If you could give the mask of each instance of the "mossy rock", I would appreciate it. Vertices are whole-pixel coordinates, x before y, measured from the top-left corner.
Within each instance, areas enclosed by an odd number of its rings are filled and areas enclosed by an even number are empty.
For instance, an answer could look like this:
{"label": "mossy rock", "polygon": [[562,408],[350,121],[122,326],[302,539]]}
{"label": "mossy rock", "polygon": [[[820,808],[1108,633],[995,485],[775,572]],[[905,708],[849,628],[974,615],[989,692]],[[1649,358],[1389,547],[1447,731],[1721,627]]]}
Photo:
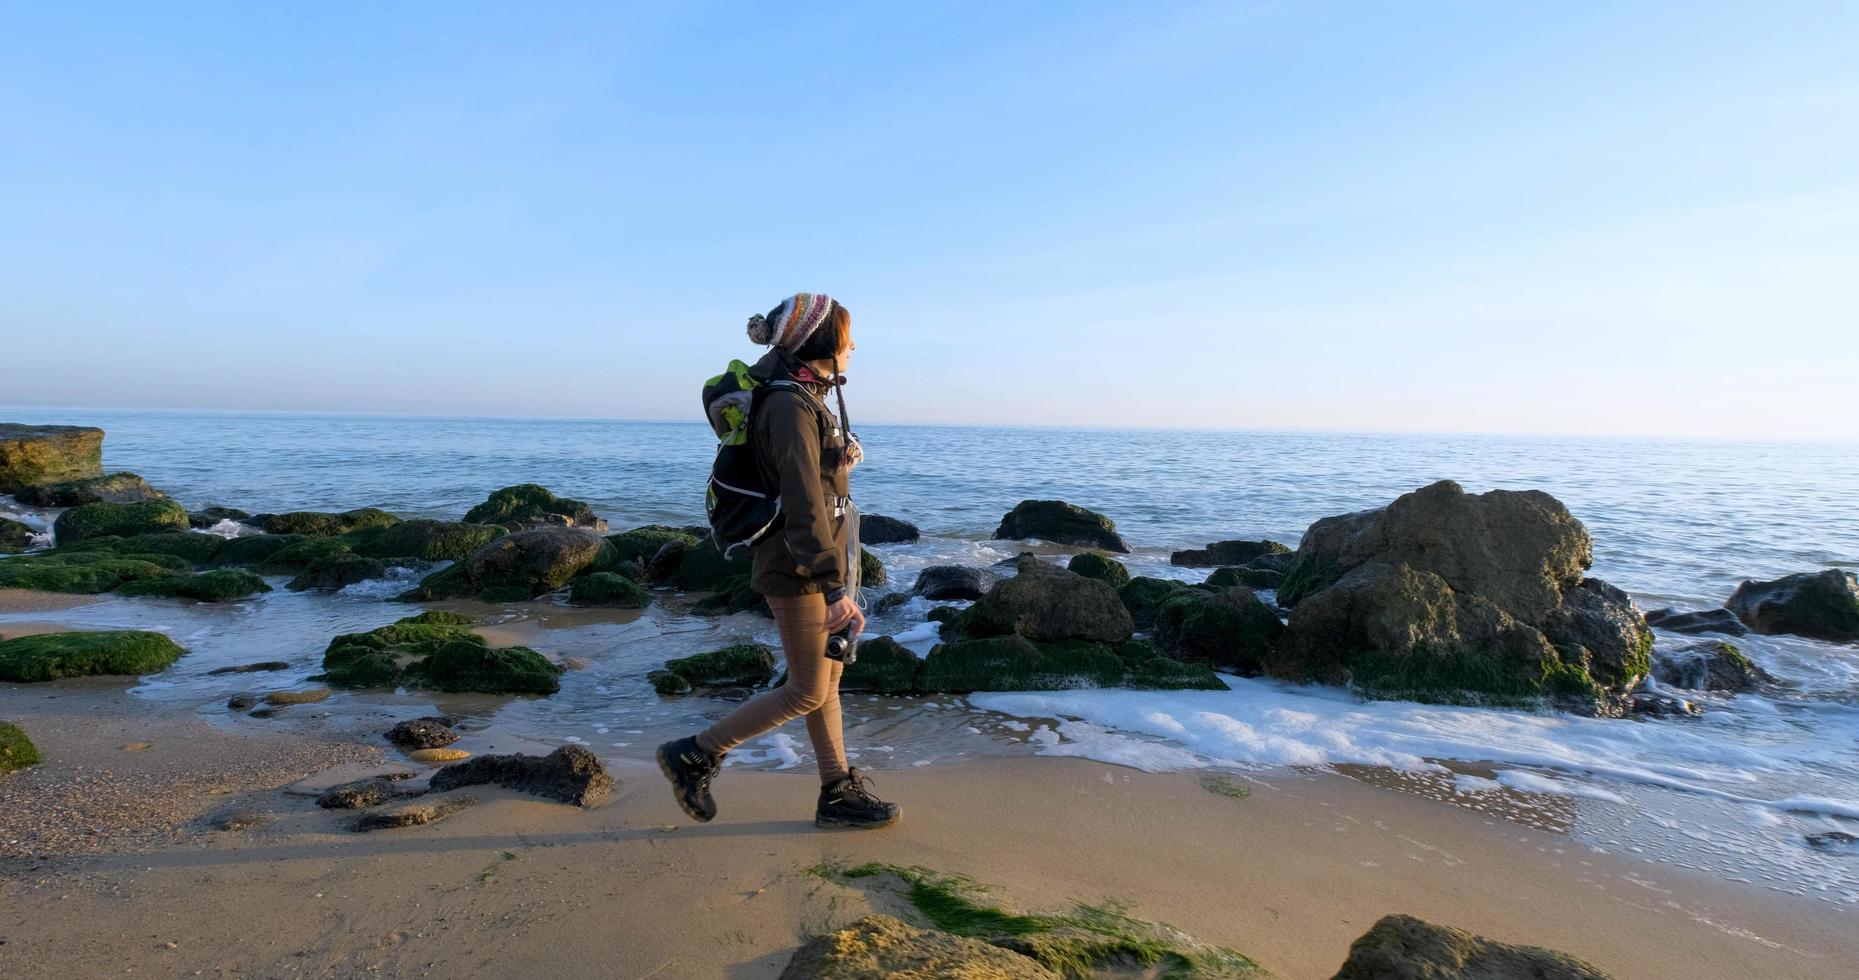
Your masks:
{"label": "mossy rock", "polygon": [[463,559],[423,579],[416,588],[398,597],[402,601],[426,601],[450,598],[476,597],[491,602],[522,601],[561,589],[581,574],[605,570],[612,565],[612,547],[602,536],[581,528],[545,527],[518,531],[494,539]]}
{"label": "mossy rock", "polygon": [[1223,567],[1215,570],[1206,581],[1207,585],[1222,589],[1237,586],[1258,589],[1277,589],[1285,579],[1284,573],[1271,569],[1247,567]]}
{"label": "mossy rock", "polygon": [[550,695],[559,691],[562,669],[534,650],[520,646],[491,648],[482,642],[460,639],[445,643],[431,654],[406,666],[402,678],[411,685],[455,693],[518,694]]}
{"label": "mossy rock", "polygon": [[1053,500],[1026,500],[1015,506],[1002,520],[992,537],[1002,540],[1039,539],[1061,544],[1097,548],[1118,553],[1127,553],[1131,550],[1117,532],[1114,522],[1103,515],[1063,501]]}
{"label": "mossy rock", "polygon": [[1229,686],[1217,676],[1211,668],[1204,664],[1183,662],[1164,657],[1151,657],[1129,662],[1124,686],[1134,689],[1157,690],[1230,690]]}
{"label": "mossy rock", "polygon": [[101,450],[104,430],[94,427],[26,425],[15,423],[0,423],[0,493],[12,493],[33,486],[101,475]]}
{"label": "mossy rock", "polygon": [[960,620],[964,610],[951,606],[941,606],[930,609],[925,615],[925,621],[941,623],[947,626]]}
{"label": "mossy rock", "polygon": [[1120,589],[1131,581],[1131,576],[1126,567],[1120,562],[1092,552],[1085,552],[1072,557],[1067,566],[1069,571],[1104,582],[1114,589]]}
{"label": "mossy rock", "polygon": [[1609,974],[1566,953],[1543,948],[1513,945],[1489,940],[1455,928],[1437,925],[1407,915],[1388,915],[1352,944],[1345,962],[1332,980],[1417,980],[1427,978],[1475,977],[1486,978],[1541,978],[1545,980],[1612,980]]}
{"label": "mossy rock", "polygon": [[19,682],[42,682],[66,677],[152,674],[167,669],[186,651],[166,635],[149,631],[120,630],[39,634],[0,641],[0,680]]}
{"label": "mossy rock", "polygon": [[210,529],[225,521],[240,523],[246,522],[254,516],[243,510],[220,506],[209,506],[198,511],[192,511],[189,515],[191,526],[196,529]]}
{"label": "mossy rock", "polygon": [[1014,635],[982,639],[968,640],[937,646],[924,661],[918,680],[920,690],[943,692],[1057,690],[1119,686],[1125,675],[1125,663],[1106,645],[1077,641],[1063,641],[1037,644],[1022,636]]}
{"label": "mossy rock", "polygon": [[34,531],[31,527],[21,522],[5,518],[0,518],[0,552],[23,552],[31,546]]}
{"label": "mossy rock", "polygon": [[171,530],[186,531],[189,527],[186,510],[179,504],[167,498],[142,502],[122,504],[97,502],[74,507],[59,515],[53,526],[56,539],[61,545],[105,535],[128,536]]}
{"label": "mossy rock", "polygon": [[0,722],[0,773],[8,773],[41,763],[42,758],[38,750],[21,728],[15,724]]}
{"label": "mossy rock", "polygon": [[245,535],[225,540],[216,553],[214,560],[218,565],[260,565],[276,554],[286,548],[309,539],[301,535],[281,535],[262,533],[253,535]]}
{"label": "mossy rock", "polygon": [[14,495],[16,499],[28,505],[38,507],[73,507],[96,502],[119,503],[135,503],[166,498],[165,494],[149,485],[143,478],[133,472],[119,472],[106,475],[25,488]]}
{"label": "mossy rock", "polygon": [[310,590],[335,591],[355,583],[387,577],[390,565],[378,559],[344,552],[314,561],[288,583],[287,588],[293,591],[306,591]]}
{"label": "mossy rock", "polygon": [[127,537],[107,536],[85,539],[63,547],[60,551],[98,551],[121,555],[170,555],[184,559],[194,567],[212,564],[227,540],[216,535],[196,533],[188,531],[169,531]]}
{"label": "mossy rock", "polygon": [[669,577],[669,584],[679,589],[697,591],[714,591],[724,586],[733,577],[751,574],[751,559],[741,555],[726,558],[713,540],[705,539],[686,550],[677,568]]}
{"label": "mossy rock", "polygon": [[701,539],[675,528],[659,525],[651,525],[608,536],[607,540],[614,546],[616,559],[620,561],[635,561],[643,563],[652,558],[665,544],[676,541],[693,548]]}
{"label": "mossy rock", "polygon": [[246,598],[253,595],[272,591],[271,587],[260,577],[250,572],[238,569],[216,569],[192,575],[145,579],[123,584],[116,591],[122,595],[190,598],[204,602],[222,602]]}
{"label": "mossy rock", "polygon": [[1034,560],[1020,562],[1020,573],[996,584],[965,613],[960,627],[969,635],[979,637],[1016,633],[1037,641],[1080,640],[1096,643],[1119,643],[1129,638],[1133,630],[1132,617],[1109,584]]}
{"label": "mossy rock", "polygon": [[1328,588],[1341,579],[1346,569],[1339,564],[1316,555],[1299,552],[1285,572],[1277,588],[1277,600],[1280,605],[1289,608],[1306,598]]}
{"label": "mossy rock", "polygon": [[356,554],[375,559],[395,559],[408,558],[426,561],[456,561],[462,559],[491,541],[508,533],[502,526],[423,519],[413,519],[363,532],[350,532],[344,535],[345,541]]}
{"label": "mossy rock", "polygon": [[632,580],[614,572],[603,572],[585,575],[573,581],[570,594],[570,602],[579,606],[601,606],[640,609],[650,604],[650,593]]}
{"label": "mossy rock", "polygon": [[916,689],[916,678],[923,662],[916,654],[889,637],[881,636],[862,640],[858,643],[855,662],[845,667],[839,685],[841,691],[887,694],[906,694]]}
{"label": "mossy rock", "polygon": [[259,564],[260,571],[276,574],[301,571],[323,562],[353,554],[348,544],[339,537],[304,536],[294,542],[274,551]]}
{"label": "mossy rock", "polygon": [[1288,554],[1292,550],[1278,542],[1267,540],[1231,540],[1211,543],[1205,549],[1194,549],[1172,552],[1170,560],[1172,565],[1189,567],[1239,566],[1247,564],[1263,557]]}
{"label": "mossy rock", "polygon": [[1235,587],[1212,592],[1191,588],[1182,589],[1163,601],[1153,613],[1157,642],[1177,659],[1253,674],[1261,672],[1285,627],[1276,614],[1245,587]]}
{"label": "mossy rock", "polygon": [[754,612],[772,618],[772,612],[763,596],[752,587],[750,576],[745,574],[732,577],[723,583],[710,595],[693,603],[690,608],[693,613],[700,615],[728,615],[740,612]]}
{"label": "mossy rock", "polygon": [[661,694],[681,694],[697,688],[745,687],[755,688],[766,685],[775,676],[775,656],[769,648],[760,644],[738,644],[723,648],[669,661],[660,670],[647,675]]}
{"label": "mossy rock", "polygon": [[1141,576],[1132,579],[1118,590],[1119,599],[1130,613],[1135,629],[1150,629],[1154,627],[1156,612],[1165,601],[1191,588],[1187,583],[1170,580]]}
{"label": "mossy rock", "polygon": [[865,588],[881,586],[887,583],[887,574],[881,559],[868,549],[861,547],[860,552],[860,587]]}
{"label": "mossy rock", "polygon": [[490,494],[486,501],[472,508],[463,518],[466,523],[499,525],[511,530],[542,526],[558,526],[586,528],[597,531],[605,530],[606,522],[597,517],[588,505],[579,501],[558,497],[546,488],[536,484],[523,484],[500,489]]}
{"label": "mossy rock", "polygon": [[377,508],[360,508],[339,513],[317,512],[293,512],[275,515],[262,515],[252,518],[262,530],[272,534],[297,534],[313,537],[329,537],[346,534],[367,528],[386,527],[401,522],[399,517]]}
{"label": "mossy rock", "polygon": [[104,551],[84,552],[62,550],[38,552],[0,560],[0,588],[13,588],[73,594],[96,594],[111,591],[126,583],[140,580],[176,577],[190,572],[193,566],[184,559],[169,555],[123,556]]}

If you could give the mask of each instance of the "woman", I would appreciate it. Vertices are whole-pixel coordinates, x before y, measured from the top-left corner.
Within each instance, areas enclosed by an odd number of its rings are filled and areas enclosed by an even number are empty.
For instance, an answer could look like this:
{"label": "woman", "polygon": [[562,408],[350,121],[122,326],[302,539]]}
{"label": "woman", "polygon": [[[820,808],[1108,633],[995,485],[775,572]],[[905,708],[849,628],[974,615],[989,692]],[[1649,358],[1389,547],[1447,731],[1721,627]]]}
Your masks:
{"label": "woman", "polygon": [[773,348],[749,372],[760,383],[785,380],[798,383],[766,390],[750,418],[750,441],[770,485],[778,488],[783,526],[754,545],[751,582],[772,608],[787,663],[786,683],[743,704],[701,733],[660,745],[656,756],[681,808],[699,822],[713,819],[718,809],[709,788],[727,751],[803,715],[817,757],[822,786],[816,813],[817,827],[884,827],[898,820],[900,807],[875,798],[845,757],[838,686],[844,665],[827,657],[828,637],[845,629],[855,638],[866,622],[848,586],[847,507],[849,503],[849,471],[862,455],[825,404],[824,395],[837,384],[853,350],[848,311],[827,295],[800,293],[748,323],[750,340]]}

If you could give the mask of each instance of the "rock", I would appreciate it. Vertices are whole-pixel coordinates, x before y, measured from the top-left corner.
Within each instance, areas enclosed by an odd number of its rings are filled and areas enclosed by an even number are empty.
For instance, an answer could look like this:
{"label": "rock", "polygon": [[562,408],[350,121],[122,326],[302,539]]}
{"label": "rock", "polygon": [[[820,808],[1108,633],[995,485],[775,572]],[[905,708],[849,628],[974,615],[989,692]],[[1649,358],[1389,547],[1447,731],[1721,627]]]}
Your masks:
{"label": "rock", "polygon": [[418,801],[388,810],[362,814],[351,824],[350,829],[355,832],[368,832],[376,830],[420,826],[440,821],[453,814],[476,804],[477,798],[467,793],[445,797]]}
{"label": "rock", "polygon": [[493,648],[474,635],[445,643],[424,658],[408,664],[402,670],[402,681],[408,685],[455,693],[513,694],[551,695],[560,690],[559,676],[564,670],[533,649],[520,646]]}
{"label": "rock", "polygon": [[254,810],[236,810],[219,814],[211,819],[210,824],[214,829],[227,832],[240,832],[258,827],[271,821],[271,817],[267,814]]}
{"label": "rock", "polygon": [[[736,556],[726,557],[713,540],[707,538],[683,550],[674,569],[666,573],[666,581],[675,588],[692,591],[716,591],[738,576],[746,576],[752,573],[751,561],[744,548]],[[654,555],[654,564],[662,563],[660,556]],[[667,543],[666,548],[676,549],[676,543]]]}
{"label": "rock", "polygon": [[291,591],[335,591],[355,583],[387,577],[389,569],[383,561],[354,554],[343,554],[317,560],[312,563],[286,585]]}
{"label": "rock", "polygon": [[449,726],[447,719],[436,717],[423,717],[399,722],[383,736],[400,748],[411,750],[445,747],[458,741],[459,737]]}
{"label": "rock", "polygon": [[860,538],[862,543],[875,545],[917,542],[920,537],[919,529],[914,525],[904,520],[878,515],[860,515]]}
{"label": "rock", "polygon": [[939,644],[924,660],[918,679],[919,690],[941,692],[1060,690],[1116,686],[1124,680],[1125,666],[1117,654],[1105,645],[1074,640],[1036,644],[1020,634]]}
{"label": "rock", "polygon": [[16,588],[75,594],[93,594],[111,591],[127,583],[145,579],[172,578],[190,571],[191,565],[186,560],[164,555],[120,556],[104,551],[74,551],[59,550],[35,552],[0,560],[0,588]]}
{"label": "rock", "polygon": [[607,537],[620,561],[630,560],[647,563],[668,544],[675,542],[687,549],[710,535],[691,535],[680,529],[661,525],[647,525]]}
{"label": "rock", "polygon": [[574,528],[539,528],[519,531],[491,541],[454,565],[426,577],[415,589],[399,597],[403,601],[420,601],[477,596],[491,602],[520,601],[558,590],[583,571],[614,560],[612,545],[593,531]]}
{"label": "rock", "polygon": [[1712,640],[1698,642],[1673,650],[1656,650],[1653,657],[1652,676],[1661,684],[1679,689],[1719,691],[1737,693],[1752,690],[1761,685],[1776,683],[1775,678],[1749,660],[1736,646],[1726,641]]}
{"label": "rock", "polygon": [[0,722],[0,774],[13,772],[40,763],[43,757],[22,728],[15,724]]}
{"label": "rock", "polygon": [[355,554],[374,559],[416,559],[422,561],[458,561],[506,533],[506,529],[500,526],[426,519],[412,519],[377,528],[374,533],[350,542]]}
{"label": "rock", "polygon": [[1592,542],[1585,528],[1554,498],[1544,492],[1495,490],[1479,495],[1468,494],[1453,481],[1441,481],[1398,498],[1385,509],[1322,519],[1308,529],[1278,595],[1280,603],[1289,607],[1360,566],[1373,562],[1400,564],[1437,575],[1456,591],[1480,596],[1519,621],[1537,625],[1562,601],[1564,591],[1578,586],[1592,561]]}
{"label": "rock", "polygon": [[1584,578],[1576,588],[1565,591],[1564,601],[1543,620],[1541,628],[1546,638],[1559,649],[1563,661],[1583,666],[1591,678],[1602,685],[1617,688],[1630,686],[1649,672],[1653,635],[1626,593],[1600,580]]}
{"label": "rock", "polygon": [[165,669],[186,652],[165,634],[146,631],[121,630],[36,634],[0,641],[0,681],[35,682],[81,676],[153,674]]}
{"label": "rock", "polygon": [[1745,636],[1749,629],[1728,609],[1717,609],[1681,612],[1668,608],[1645,612],[1645,620],[1648,625],[1673,632],[1695,635],[1713,633],[1720,633],[1735,636]]}
{"label": "rock", "polygon": [[338,513],[304,511],[273,515],[255,515],[247,519],[248,523],[270,534],[285,535],[292,534],[313,537],[332,537],[365,529],[386,527],[399,523],[398,517],[378,508],[361,508]]}
{"label": "rock", "polygon": [[245,712],[255,707],[258,703],[259,699],[257,695],[248,693],[242,693],[231,696],[226,703],[229,710],[239,712]]}
{"label": "rock", "polygon": [[992,537],[1002,540],[1039,539],[1061,544],[1097,548],[1118,553],[1127,553],[1131,550],[1116,531],[1114,522],[1102,515],[1062,501],[1052,500],[1026,500],[1017,505],[1003,519]]}
{"label": "rock", "polygon": [[339,635],[330,642],[323,655],[324,673],[311,678],[343,688],[390,687],[400,683],[454,692],[502,694],[525,693],[551,694],[559,689],[559,668],[531,649],[521,647],[493,648],[470,630],[473,618],[458,613],[431,611],[364,633]]}
{"label": "rock", "polygon": [[912,589],[913,593],[935,601],[966,600],[978,599],[1000,580],[999,576],[987,569],[952,565],[929,566],[920,572]]}
{"label": "rock", "polygon": [[690,608],[693,613],[701,615],[726,615],[740,612],[751,611],[772,618],[772,612],[765,600],[753,587],[750,575],[738,575],[720,583],[712,594],[692,604]]}
{"label": "rock", "polygon": [[265,703],[272,706],[285,706],[320,702],[327,699],[332,693],[328,687],[318,687],[301,690],[270,692],[264,698]]}
{"label": "rock", "polygon": [[650,604],[650,594],[640,585],[617,573],[602,571],[583,576],[573,581],[570,596],[571,603],[578,606],[601,606],[640,609]]}
{"label": "rock", "polygon": [[360,809],[380,804],[395,795],[393,783],[383,777],[371,777],[334,786],[322,792],[317,798],[317,804],[324,809]]}
{"label": "rock", "polygon": [[87,539],[66,545],[58,550],[62,553],[82,551],[99,551],[130,557],[153,555],[166,555],[180,558],[194,566],[204,566],[216,561],[227,541],[216,535],[195,533],[188,531],[161,531],[125,537],[107,536]]}
{"label": "rock", "polygon": [[1281,543],[1268,540],[1247,541],[1243,540],[1230,540],[1211,543],[1206,548],[1176,551],[1171,554],[1170,563],[1177,566],[1193,567],[1240,566],[1264,556],[1289,554],[1291,550]]}
{"label": "rock", "polygon": [[15,498],[28,505],[38,507],[70,507],[97,502],[120,503],[135,503],[153,500],[166,499],[166,495],[152,487],[139,475],[129,472],[120,472],[111,474],[25,488],[15,494]]}
{"label": "rock", "polygon": [[1744,581],[1726,604],[1727,608],[1752,629],[1763,634],[1791,634],[1837,642],[1859,641],[1859,578],[1850,570],[1828,569],[1820,572],[1795,574],[1767,582]]}
{"label": "rock", "polygon": [[242,510],[219,506],[210,506],[198,511],[189,512],[189,526],[196,529],[211,529],[226,520],[241,524],[253,516]]}
{"label": "rock", "polygon": [[1566,954],[1536,947],[1517,946],[1484,939],[1454,928],[1434,925],[1408,915],[1387,915],[1351,946],[1347,960],[1332,980],[1514,980],[1611,980],[1608,974]]}
{"label": "rock", "polygon": [[1217,677],[1208,665],[1200,663],[1188,663],[1169,658],[1161,648],[1146,640],[1132,640],[1122,645],[1118,651],[1128,670],[1122,685],[1134,689],[1171,690],[1197,689],[1202,690],[1229,690],[1228,685]]}
{"label": "rock", "polygon": [[590,806],[605,798],[614,786],[614,781],[591,751],[579,745],[566,745],[543,757],[524,755],[486,755],[444,767],[432,775],[430,784],[435,791],[444,791],[473,785],[490,784],[578,806]]}
{"label": "rock", "polygon": [[1225,567],[1216,569],[1208,578],[1205,584],[1218,588],[1226,588],[1236,586],[1263,589],[1277,589],[1284,580],[1284,573],[1269,569],[1246,566],[1244,567]]}
{"label": "rock", "polygon": [[886,980],[897,977],[919,980],[1059,980],[1059,976],[1031,958],[981,941],[939,931],[920,929],[887,915],[869,915],[838,931],[813,937],[795,951],[780,980]]}
{"label": "rock", "polygon": [[860,560],[859,583],[862,588],[867,588],[885,585],[887,579],[887,575],[881,559],[869,550],[861,547],[860,552]]}
{"label": "rock", "polygon": [[1859,836],[1841,831],[1829,831],[1806,835],[1804,839],[1809,846],[1822,850],[1849,852],[1859,850]]}
{"label": "rock", "polygon": [[1072,557],[1067,566],[1068,571],[1104,582],[1113,589],[1119,589],[1131,580],[1130,573],[1122,563],[1092,552],[1084,552]]}
{"label": "rock", "polygon": [[597,517],[588,505],[579,501],[558,497],[544,487],[534,484],[522,484],[494,491],[484,502],[471,509],[464,517],[466,523],[499,525],[514,531],[534,527],[570,527],[602,532],[607,531],[607,522]]}
{"label": "rock", "polygon": [[1119,599],[1117,591],[1101,581],[1053,567],[1049,572],[1025,573],[998,582],[969,609],[963,620],[963,627],[972,637],[996,636],[1017,633],[1034,640],[1051,641],[1072,639],[1114,644],[1129,639],[1133,631],[1131,615]]}
{"label": "rock", "polygon": [[913,691],[922,661],[916,654],[889,637],[880,636],[859,641],[855,663],[845,667],[839,685],[839,690],[849,692],[867,692],[883,694],[904,694]]}
{"label": "rock", "polygon": [[760,644],[740,644],[668,661],[661,669],[647,675],[661,695],[685,694],[699,688],[719,688],[737,686],[758,688],[768,684],[775,675],[775,656],[769,648]]}
{"label": "rock", "polygon": [[1283,553],[1269,554],[1257,557],[1246,563],[1242,567],[1261,570],[1272,571],[1282,574],[1287,571],[1296,560],[1296,552],[1287,551]]}
{"label": "rock", "polygon": [[1157,643],[1178,659],[1245,674],[1259,674],[1285,629],[1277,614],[1248,589],[1238,586],[1213,592],[1190,588],[1179,590],[1159,605],[1154,614]]}
{"label": "rock", "polygon": [[470,757],[471,753],[464,750],[449,748],[425,748],[408,751],[408,757],[414,761],[424,763],[447,763],[463,760]]}
{"label": "rock", "polygon": [[677,540],[667,541],[662,544],[659,549],[642,562],[643,581],[656,583],[666,580],[676,572],[686,554],[695,543],[695,538],[689,543]]}
{"label": "rock", "polygon": [[1699,707],[1684,698],[1636,687],[1629,695],[1629,713],[1635,716],[1668,718],[1687,717],[1697,717],[1703,713]]}
{"label": "rock", "polygon": [[273,591],[271,587],[258,575],[240,569],[216,569],[194,575],[143,578],[122,584],[115,591],[121,595],[188,598],[203,602],[227,602]]}
{"label": "rock", "polygon": [[1544,635],[1478,596],[1457,593],[1440,576],[1401,564],[1374,563],[1356,568],[1330,587],[1299,603],[1293,610],[1286,631],[1265,665],[1267,673],[1287,680],[1351,685],[1367,697],[1466,704],[1526,704],[1547,696],[1598,703],[1602,693],[1579,665],[1566,665]]}
{"label": "rock", "polygon": [[5,518],[0,518],[0,552],[22,552],[31,547],[34,534],[32,527],[21,522]]}
{"label": "rock", "polygon": [[290,663],[282,661],[266,661],[218,668],[208,671],[209,675],[243,674],[255,672],[268,672],[289,669]]}
{"label": "rock", "polygon": [[134,503],[91,503],[74,507],[59,515],[53,526],[55,540],[61,545],[105,535],[130,536],[166,530],[187,530],[189,526],[186,510],[173,500],[161,499]]}
{"label": "rock", "polygon": [[102,475],[101,450],[104,432],[99,428],[70,426],[42,426],[0,423],[0,493],[14,493],[29,487]]}
{"label": "rock", "polygon": [[[300,535],[275,535],[262,533],[223,540],[214,557],[216,563],[226,565],[257,565],[268,561],[285,549],[309,540]],[[204,538],[215,538],[209,535],[195,535]],[[294,563],[293,568],[307,563]]]}
{"label": "rock", "polygon": [[901,592],[893,592],[882,595],[873,606],[872,615],[883,615],[908,603],[913,598],[912,594]]}
{"label": "rock", "polygon": [[[261,571],[271,574],[294,573],[303,571],[318,564],[355,556],[348,543],[340,537],[318,537],[297,535],[292,542],[271,552],[259,565]],[[222,546],[222,557],[228,549]]]}
{"label": "rock", "polygon": [[941,606],[930,609],[925,615],[925,621],[946,624],[959,621],[964,610],[951,606]]}
{"label": "rock", "polygon": [[1156,612],[1165,601],[1194,587],[1179,581],[1140,576],[1133,579],[1118,591],[1119,600],[1131,614],[1133,625],[1135,629],[1150,629],[1154,627]]}

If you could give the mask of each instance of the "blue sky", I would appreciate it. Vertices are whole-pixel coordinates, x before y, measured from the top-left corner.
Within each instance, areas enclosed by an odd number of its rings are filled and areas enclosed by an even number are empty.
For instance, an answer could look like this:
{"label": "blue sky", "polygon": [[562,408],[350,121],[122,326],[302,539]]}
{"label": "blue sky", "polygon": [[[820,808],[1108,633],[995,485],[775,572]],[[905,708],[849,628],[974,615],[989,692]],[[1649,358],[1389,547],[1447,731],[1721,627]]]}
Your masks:
{"label": "blue sky", "polygon": [[1194,4],[6,4],[0,7],[0,328],[0,404],[697,419],[697,386],[731,357],[753,357],[742,321],[799,288],[834,293],[853,311],[859,347],[848,394],[859,421],[1859,438],[1859,4],[1278,2]]}

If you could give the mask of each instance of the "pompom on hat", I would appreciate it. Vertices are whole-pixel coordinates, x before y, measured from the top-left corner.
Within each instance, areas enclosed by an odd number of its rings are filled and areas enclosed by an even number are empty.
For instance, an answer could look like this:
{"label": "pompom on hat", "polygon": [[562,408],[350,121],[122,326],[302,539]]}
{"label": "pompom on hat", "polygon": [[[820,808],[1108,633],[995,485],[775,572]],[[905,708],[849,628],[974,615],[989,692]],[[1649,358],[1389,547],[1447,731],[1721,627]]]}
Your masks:
{"label": "pompom on hat", "polygon": [[749,317],[747,331],[749,339],[756,344],[770,345],[792,351],[801,347],[826,320],[837,301],[825,294],[802,292],[788,298],[767,316],[757,315]]}

